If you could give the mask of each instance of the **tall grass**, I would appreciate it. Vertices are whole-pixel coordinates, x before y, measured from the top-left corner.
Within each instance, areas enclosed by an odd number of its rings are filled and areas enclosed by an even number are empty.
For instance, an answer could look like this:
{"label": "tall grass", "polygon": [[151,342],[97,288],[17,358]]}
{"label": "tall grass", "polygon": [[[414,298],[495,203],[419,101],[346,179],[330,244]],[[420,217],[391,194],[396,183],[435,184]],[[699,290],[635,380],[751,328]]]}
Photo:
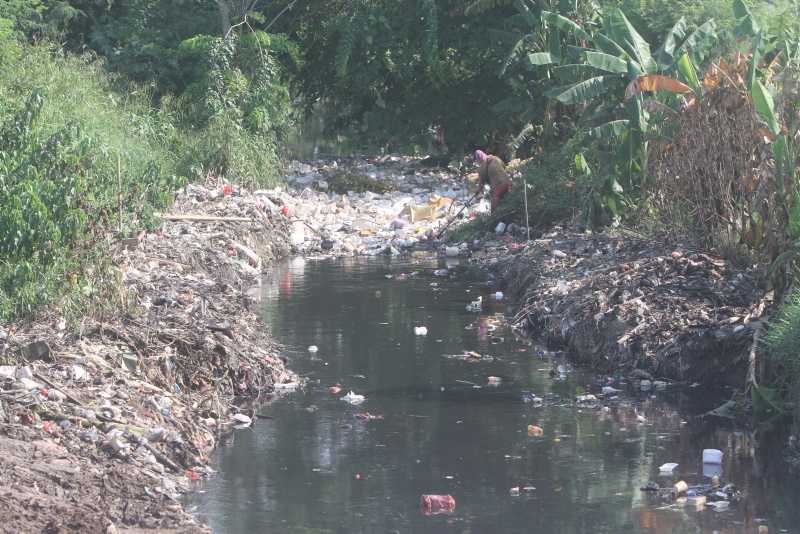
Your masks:
{"label": "tall grass", "polygon": [[126,236],[155,223],[154,212],[168,208],[176,189],[191,180],[212,175],[250,185],[274,184],[279,173],[276,144],[268,136],[256,137],[222,115],[197,128],[182,118],[181,108],[171,98],[164,99],[160,108],[155,108],[150,93],[108,73],[97,57],[66,54],[52,45],[23,45],[0,26],[0,322],[35,314],[46,305],[55,304],[61,314],[83,314],[86,305],[104,301],[115,281],[106,250],[109,236],[117,231]]}
{"label": "tall grass", "polygon": [[150,107],[147,93],[134,91],[123,93],[115,91],[116,80],[104,72],[100,63],[92,58],[67,55],[50,46],[27,46],[8,38],[0,41],[0,123],[0,321],[31,314],[41,306],[58,300],[65,312],[76,311],[79,303],[102,292],[107,273],[98,267],[105,263],[104,238],[110,228],[126,232],[152,224],[152,211],[168,206],[175,188],[185,181],[176,172],[177,157],[169,151],[166,137],[172,135],[170,129]]}
{"label": "tall grass", "polygon": [[776,388],[788,402],[793,404],[796,421],[800,425],[800,290],[795,290],[783,306],[778,317],[770,323],[770,328],[766,338],[767,357],[771,368],[772,386]]}

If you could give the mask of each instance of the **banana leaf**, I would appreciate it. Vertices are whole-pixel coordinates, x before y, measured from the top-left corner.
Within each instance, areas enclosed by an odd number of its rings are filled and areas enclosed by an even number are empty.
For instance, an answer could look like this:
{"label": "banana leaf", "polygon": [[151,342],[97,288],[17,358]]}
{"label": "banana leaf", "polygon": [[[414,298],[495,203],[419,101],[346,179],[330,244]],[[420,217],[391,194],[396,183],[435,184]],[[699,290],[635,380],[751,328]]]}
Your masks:
{"label": "banana leaf", "polygon": [[619,57],[601,52],[587,51],[585,54],[586,63],[593,67],[606,72],[617,73],[627,73],[628,69],[627,62]]}
{"label": "banana leaf", "polygon": [[716,22],[712,19],[702,24],[690,34],[676,50],[673,57],[679,57],[683,54],[697,51],[703,48],[710,48],[712,44],[716,41],[718,37],[716,31]]}
{"label": "banana leaf", "polygon": [[568,87],[558,94],[553,97],[563,104],[574,104],[584,102],[607,93],[611,88],[614,77],[610,76],[597,76],[586,80],[579,82]]}
{"label": "banana leaf", "polygon": [[674,61],[675,52],[679,45],[686,37],[686,32],[688,28],[688,24],[685,17],[681,17],[672,28],[668,32],[663,43],[656,52],[655,56],[662,65]]}
{"label": "banana leaf", "polygon": [[575,166],[577,171],[581,174],[585,176],[591,176],[592,172],[585,157],[584,157],[583,153],[577,153],[575,156]]}
{"label": "banana leaf", "polygon": [[677,68],[679,72],[683,77],[686,82],[698,96],[702,96],[702,87],[694,67],[687,53],[684,53],[677,62]]}
{"label": "banana leaf", "polygon": [[552,68],[551,71],[554,77],[565,83],[574,83],[579,80],[598,75],[597,69],[587,64],[568,64],[566,65],[559,65]]}
{"label": "banana leaf", "polygon": [[557,28],[573,35],[577,38],[587,41],[591,41],[592,39],[590,35],[579,25],[570,19],[556,13],[548,11],[542,11],[542,19]]}
{"label": "banana leaf", "polygon": [[507,69],[519,54],[525,47],[526,43],[530,40],[531,36],[529,35],[523,35],[521,36],[517,35],[513,45],[508,52],[499,72],[501,76],[505,73]]}
{"label": "banana leaf", "polygon": [[760,80],[756,80],[752,90],[752,97],[754,106],[759,114],[766,122],[771,132],[775,135],[779,135],[781,130],[775,110],[772,96],[768,89],[764,86]]}
{"label": "banana leaf", "polygon": [[734,16],[737,20],[737,25],[733,33],[738,37],[747,37],[756,35],[760,32],[760,28],[748,6],[743,0],[734,0],[733,5]]}
{"label": "banana leaf", "polygon": [[682,82],[670,77],[656,74],[647,74],[636,78],[626,87],[625,98],[630,98],[643,92],[668,92],[678,94],[683,94],[691,92],[691,88]]}
{"label": "banana leaf", "polygon": [[751,64],[748,73],[748,87],[752,93],[757,78],[758,64],[760,62],[763,37],[763,33],[759,31],[753,40]]}
{"label": "banana leaf", "polygon": [[624,14],[620,9],[613,9],[608,17],[605,24],[608,32],[608,37],[628,52],[628,54],[638,62],[644,71],[649,72],[655,72],[657,66],[655,61],[652,56],[649,44],[636,30]]}
{"label": "banana leaf", "polygon": [[558,63],[558,58],[552,54],[548,52],[537,52],[528,54],[528,59],[531,65],[548,65]]}
{"label": "banana leaf", "polygon": [[629,120],[614,120],[589,130],[589,136],[596,138],[606,140],[619,138],[627,132],[630,124]]}
{"label": "banana leaf", "polygon": [[624,50],[621,46],[602,33],[597,33],[595,36],[594,41],[597,47],[603,52],[620,57],[628,57],[630,54]]}

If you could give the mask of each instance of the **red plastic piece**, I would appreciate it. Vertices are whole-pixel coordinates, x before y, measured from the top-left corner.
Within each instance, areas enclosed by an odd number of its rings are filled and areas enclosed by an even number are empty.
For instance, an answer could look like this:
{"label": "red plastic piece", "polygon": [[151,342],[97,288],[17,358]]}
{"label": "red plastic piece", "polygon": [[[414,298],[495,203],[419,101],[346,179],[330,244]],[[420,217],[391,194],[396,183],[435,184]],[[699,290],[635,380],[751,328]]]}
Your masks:
{"label": "red plastic piece", "polygon": [[435,515],[455,512],[456,500],[450,495],[421,495],[421,509],[424,515]]}

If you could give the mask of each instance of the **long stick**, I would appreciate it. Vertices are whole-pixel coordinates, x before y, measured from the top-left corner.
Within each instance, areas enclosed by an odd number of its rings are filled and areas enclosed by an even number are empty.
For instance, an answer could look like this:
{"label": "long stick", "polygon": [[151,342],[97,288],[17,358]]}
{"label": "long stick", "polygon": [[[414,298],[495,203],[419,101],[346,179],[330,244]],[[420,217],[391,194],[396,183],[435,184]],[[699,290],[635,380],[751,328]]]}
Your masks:
{"label": "long stick", "polygon": [[482,190],[483,189],[479,189],[456,214],[453,218],[450,219],[447,223],[439,232],[435,238],[439,239],[449,227],[458,217],[477,197]]}
{"label": "long stick", "polygon": [[162,219],[174,221],[186,221],[209,222],[254,222],[254,219],[248,217],[226,216],[214,216],[187,214],[160,214]]}
{"label": "long stick", "polygon": [[527,187],[527,183],[523,176],[522,182],[524,197],[525,216],[527,233],[527,241],[530,241],[530,234],[529,215],[528,210]]}
{"label": "long stick", "polygon": [[118,178],[118,233],[121,233],[122,227],[123,206],[122,197],[122,184],[121,161],[121,157],[118,152],[118,166],[117,164]]}

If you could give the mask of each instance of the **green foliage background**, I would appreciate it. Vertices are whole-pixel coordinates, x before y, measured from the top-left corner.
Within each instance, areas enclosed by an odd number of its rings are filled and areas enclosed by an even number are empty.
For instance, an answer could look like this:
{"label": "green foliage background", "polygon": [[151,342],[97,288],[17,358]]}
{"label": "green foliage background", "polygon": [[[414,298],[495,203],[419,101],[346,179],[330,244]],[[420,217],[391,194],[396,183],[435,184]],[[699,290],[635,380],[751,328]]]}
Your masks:
{"label": "green foliage background", "polygon": [[[17,0],[0,5],[0,252],[0,321],[37,313],[45,305],[56,302],[63,313],[80,313],[83,306],[103,301],[114,280],[104,255],[112,231],[128,235],[154,224],[153,212],[168,209],[175,190],[188,180],[223,179],[249,185],[274,185],[280,173],[279,149],[294,120],[287,78],[279,54],[288,59],[297,52],[284,38],[257,31],[223,37],[196,33],[201,30],[218,31],[202,24],[202,11],[187,19],[180,2],[128,2],[101,9],[94,2],[45,2]],[[49,43],[51,38],[67,44],[68,48]]]}
{"label": "green foliage background", "polygon": [[[651,143],[669,140],[671,119],[694,97],[703,98],[702,75],[710,60],[738,51],[756,57],[744,87],[759,117],[775,140],[769,148],[775,170],[770,199],[785,229],[763,256],[774,260],[767,283],[788,295],[800,254],[797,184],[793,86],[800,57],[800,6],[795,0],[411,0],[249,1],[229,0],[5,0],[0,11],[0,321],[30,315],[53,303],[64,311],[98,299],[112,278],[101,260],[114,230],[126,235],[155,224],[153,212],[167,209],[175,189],[190,180],[231,180],[247,185],[272,185],[279,181],[281,154],[289,139],[304,136],[298,125],[312,114],[331,143],[374,150],[446,153],[455,161],[478,146],[506,158],[531,158],[515,188],[494,217],[476,224],[491,225],[499,218],[523,222],[522,191],[528,191],[534,226],[543,228],[580,213],[590,227],[616,223],[646,225],[660,220],[653,203],[654,188],[648,159]],[[797,302],[792,301],[772,331],[769,345],[792,377],[796,375]],[[671,77],[689,86],[690,94],[630,92],[631,84],[646,74]],[[787,69],[774,78],[767,64],[778,55]]]}

